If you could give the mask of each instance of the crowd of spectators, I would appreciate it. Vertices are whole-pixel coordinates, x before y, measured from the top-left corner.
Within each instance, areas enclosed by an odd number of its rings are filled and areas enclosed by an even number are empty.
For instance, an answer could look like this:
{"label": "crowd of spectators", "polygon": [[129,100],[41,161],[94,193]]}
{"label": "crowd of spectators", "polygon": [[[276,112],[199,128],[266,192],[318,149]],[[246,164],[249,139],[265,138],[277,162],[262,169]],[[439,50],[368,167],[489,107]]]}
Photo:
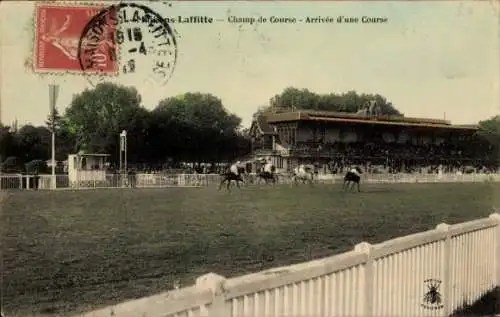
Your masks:
{"label": "crowd of spectators", "polygon": [[331,165],[334,170],[342,170],[347,166],[354,164],[365,166],[375,165],[382,166],[389,172],[425,172],[434,173],[440,169],[445,172],[455,172],[468,173],[472,171],[486,171],[496,170],[497,164],[490,158],[488,149],[482,149],[464,144],[427,144],[419,145],[413,144],[364,142],[348,143],[319,143],[305,142],[299,144],[293,149],[295,155],[302,156],[317,157],[317,161],[326,156],[331,158]]}
{"label": "crowd of spectators", "polygon": [[[219,174],[224,172],[228,169],[228,164],[218,164],[204,163],[198,164],[182,163],[150,164],[142,163],[144,164],[128,164],[127,170],[132,170],[137,173],[146,174]],[[109,173],[118,172],[118,169],[113,166],[110,166]]]}
{"label": "crowd of spectators", "polygon": [[[440,170],[445,173],[463,173],[496,171],[498,163],[487,156],[492,153],[485,149],[479,150],[465,144],[429,144],[419,145],[413,144],[364,142],[348,143],[324,143],[302,142],[291,149],[291,156],[306,157],[311,162],[322,162],[320,170],[326,173],[342,173],[353,165],[363,166],[369,172],[397,173],[401,172],[436,173]],[[167,163],[163,164],[136,164],[127,166],[139,173],[154,174],[217,174],[225,172],[228,167],[227,163],[208,164]],[[324,165],[326,157],[330,162]]]}
{"label": "crowd of spectators", "polygon": [[298,154],[318,154],[328,152],[335,156],[361,157],[366,158],[384,158],[388,156],[403,159],[474,159],[486,159],[488,152],[484,151],[479,152],[474,148],[464,145],[444,143],[440,144],[428,144],[418,145],[410,143],[378,143],[372,142],[338,143],[324,143],[302,142],[292,149]]}

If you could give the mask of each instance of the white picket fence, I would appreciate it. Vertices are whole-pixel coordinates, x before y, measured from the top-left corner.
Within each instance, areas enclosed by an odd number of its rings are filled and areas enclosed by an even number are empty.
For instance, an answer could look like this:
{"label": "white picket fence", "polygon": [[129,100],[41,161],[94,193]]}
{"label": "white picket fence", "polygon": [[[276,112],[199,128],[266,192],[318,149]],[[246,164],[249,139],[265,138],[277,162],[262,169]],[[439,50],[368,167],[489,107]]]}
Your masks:
{"label": "white picket fence", "polygon": [[465,304],[471,304],[496,286],[500,286],[500,214],[496,213],[484,219],[453,225],[439,224],[436,229],[395,239],[372,245],[365,242],[356,245],[352,251],[322,259],[294,265],[272,269],[253,274],[228,279],[212,273],[199,277],[193,286],[149,297],[131,301],[80,315],[86,317],[105,317],[109,316],[134,317],[207,316],[211,317],[288,316],[409,316],[448,316]]}
{"label": "white picket fence", "polygon": [[[465,174],[461,175],[453,174],[401,174],[363,174],[363,183],[415,183],[419,182],[423,183],[446,182],[475,182],[500,181],[500,174]],[[219,174],[172,174],[168,175],[156,174],[136,174],[136,187],[143,188],[182,187],[194,187],[218,185],[221,179]],[[76,189],[101,188],[116,188],[127,187],[130,182],[127,176],[113,175],[106,175],[106,179],[95,179],[87,178],[71,183],[67,175],[56,175],[55,180],[57,189],[71,188]],[[34,175],[22,175],[0,175],[0,189],[34,189]],[[39,190],[53,189],[54,178],[50,175],[39,175],[38,188]],[[322,183],[333,183],[342,182],[343,175],[319,175],[315,181]],[[283,184],[288,184],[292,181],[289,175],[280,175],[278,178],[278,183]],[[255,180],[255,174],[248,177]]]}

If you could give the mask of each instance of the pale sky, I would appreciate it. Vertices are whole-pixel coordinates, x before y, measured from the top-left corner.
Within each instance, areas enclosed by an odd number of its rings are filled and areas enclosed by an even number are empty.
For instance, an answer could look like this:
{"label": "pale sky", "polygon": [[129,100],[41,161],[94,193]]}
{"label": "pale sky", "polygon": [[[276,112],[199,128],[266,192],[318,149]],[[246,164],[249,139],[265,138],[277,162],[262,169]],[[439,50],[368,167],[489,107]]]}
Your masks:
{"label": "pale sky", "polygon": [[[176,68],[168,84],[159,87],[130,76],[118,78],[120,83],[136,86],[146,108],[153,109],[161,99],[187,92],[211,93],[221,98],[227,109],[243,118],[243,124],[248,127],[252,115],[259,106],[268,104],[270,98],[288,86],[302,87],[318,93],[357,91],[385,95],[405,116],[442,118],[446,112],[446,119],[458,124],[473,123],[500,113],[500,53],[499,6],[497,1],[471,2],[381,2],[212,2],[173,2],[171,7],[159,2],[143,2],[163,16],[178,16],[203,15],[223,20],[208,24],[172,24],[177,33],[179,55]],[[7,1],[0,4],[1,68],[1,122],[11,124],[16,117],[20,123],[43,124],[49,111],[48,82],[56,82],[62,87],[56,106],[62,113],[74,95],[91,86],[82,75],[40,76],[24,69],[24,60],[32,54],[33,32],[30,22],[34,15],[34,2]],[[264,17],[279,16],[301,18],[321,16],[363,16],[386,17],[389,22],[382,24],[307,24],[303,22],[292,24],[232,24],[227,21],[228,16],[249,17]]]}

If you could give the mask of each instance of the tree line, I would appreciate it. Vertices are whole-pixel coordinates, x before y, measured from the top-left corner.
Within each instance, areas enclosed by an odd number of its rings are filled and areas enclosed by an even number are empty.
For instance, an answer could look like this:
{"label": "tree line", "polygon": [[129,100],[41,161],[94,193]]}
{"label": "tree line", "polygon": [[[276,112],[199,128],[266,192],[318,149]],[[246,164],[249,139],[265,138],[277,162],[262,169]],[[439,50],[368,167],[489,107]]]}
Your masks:
{"label": "tree line", "polygon": [[[75,95],[71,103],[61,115],[57,110],[49,115],[44,125],[0,126],[0,160],[4,173],[10,169],[22,169],[28,162],[49,160],[51,156],[51,132],[53,128],[56,135],[56,161],[65,161],[68,154],[80,152],[111,154],[110,162],[116,165],[119,159],[119,133],[123,130],[127,130],[128,162],[132,163],[153,165],[185,161],[196,162],[216,162],[231,161],[251,152],[251,140],[246,130],[241,125],[242,119],[226,109],[219,98],[211,94],[187,93],[161,100],[153,110],[148,110],[141,105],[141,97],[135,88],[107,83],[103,83]],[[255,114],[303,109],[346,112],[356,112],[365,101],[376,100],[384,115],[403,115],[384,97],[377,94],[359,94],[353,91],[341,94],[317,94],[305,89],[287,87],[283,92],[272,97],[267,106],[259,108]],[[497,147],[500,142],[500,116],[482,122],[481,137]]]}

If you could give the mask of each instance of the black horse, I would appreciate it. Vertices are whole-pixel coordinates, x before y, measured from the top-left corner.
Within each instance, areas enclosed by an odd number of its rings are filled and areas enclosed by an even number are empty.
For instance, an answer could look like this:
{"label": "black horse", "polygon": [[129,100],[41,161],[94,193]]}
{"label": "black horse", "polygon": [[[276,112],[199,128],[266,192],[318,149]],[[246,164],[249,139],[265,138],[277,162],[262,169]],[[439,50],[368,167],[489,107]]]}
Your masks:
{"label": "black horse", "polygon": [[228,187],[226,187],[229,192],[230,188],[231,181],[236,181],[237,187],[240,188],[239,182],[245,183],[244,182],[242,175],[246,174],[245,173],[245,168],[243,167],[238,167],[238,175],[236,175],[228,170],[226,173],[221,174],[222,179],[219,186],[219,190],[221,189],[224,183],[226,183]]}
{"label": "black horse", "polygon": [[354,187],[354,184],[358,184],[357,185],[358,192],[360,192],[360,181],[361,179],[360,174],[362,174],[362,172],[360,168],[359,167],[355,167],[355,168],[358,173],[358,174],[348,171],[344,178],[343,189],[346,190],[349,188],[349,184],[351,184],[350,189],[352,191]]}
{"label": "black horse", "polygon": [[259,184],[261,180],[264,180],[266,184],[268,184],[270,180],[273,185],[275,185],[277,182],[276,168],[273,164],[271,167],[271,172],[268,172],[262,171],[257,174],[257,177]]}

